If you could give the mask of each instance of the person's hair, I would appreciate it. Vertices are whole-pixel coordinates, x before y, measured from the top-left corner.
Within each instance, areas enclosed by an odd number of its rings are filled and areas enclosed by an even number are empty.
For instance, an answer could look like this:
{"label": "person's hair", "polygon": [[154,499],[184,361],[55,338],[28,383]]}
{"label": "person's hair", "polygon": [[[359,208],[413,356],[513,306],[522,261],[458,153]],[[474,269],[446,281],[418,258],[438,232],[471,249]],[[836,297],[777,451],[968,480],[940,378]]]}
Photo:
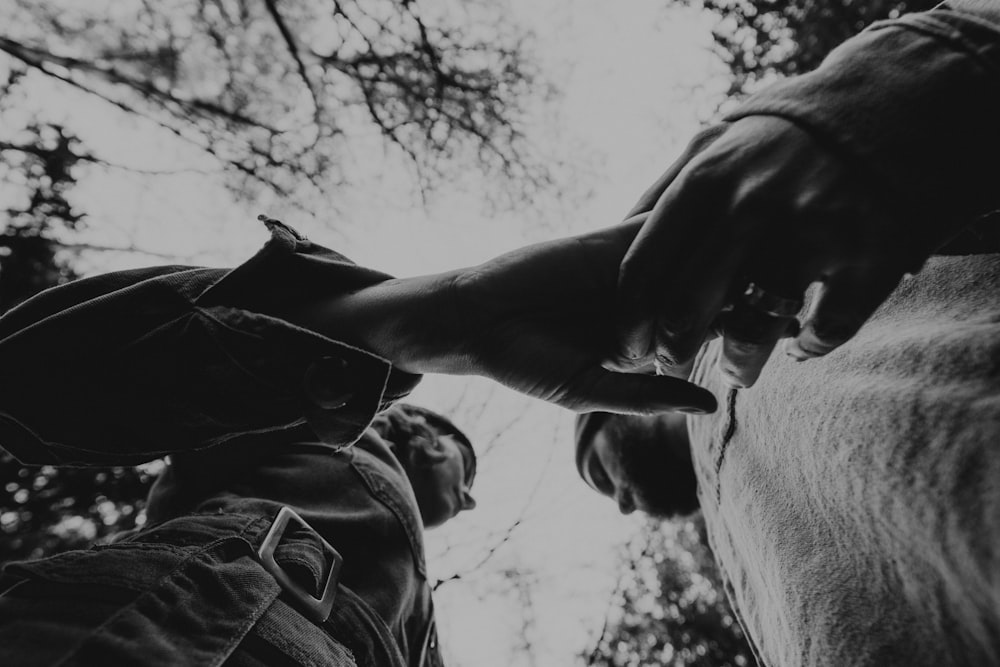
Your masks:
{"label": "person's hair", "polygon": [[641,497],[649,514],[661,518],[669,518],[688,515],[699,509],[697,493],[697,480],[687,443],[675,442],[676,437],[658,421],[650,418],[613,415],[605,421],[601,428],[619,459],[624,475],[630,480],[633,493]]}
{"label": "person's hair", "polygon": [[465,477],[466,484],[471,487],[476,471],[476,456],[469,438],[447,418],[440,414],[419,406],[405,403],[396,403],[375,416],[371,426],[381,438],[391,443],[396,450],[396,454],[405,467],[409,464],[409,452],[414,447],[431,445],[441,435],[451,436],[464,449]]}

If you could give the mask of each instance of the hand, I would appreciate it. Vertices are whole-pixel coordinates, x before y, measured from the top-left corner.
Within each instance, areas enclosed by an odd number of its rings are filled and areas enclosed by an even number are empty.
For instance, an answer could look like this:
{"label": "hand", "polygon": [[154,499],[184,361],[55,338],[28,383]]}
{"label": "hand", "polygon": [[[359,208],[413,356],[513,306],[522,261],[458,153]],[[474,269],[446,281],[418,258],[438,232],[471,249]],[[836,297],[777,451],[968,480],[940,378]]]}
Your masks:
{"label": "hand", "polygon": [[[724,337],[720,369],[733,386],[751,386],[756,380],[778,339],[789,331],[797,336],[787,351],[798,360],[824,355],[851,338],[908,271],[916,271],[934,248],[949,236],[949,231],[887,212],[878,194],[843,161],[817,144],[807,133],[783,119],[762,116],[740,119],[689,154],[643,198],[639,208],[653,208],[622,263],[619,285],[617,351],[604,365],[624,371],[655,358],[661,366],[684,366],[714,329]],[[823,282],[799,331],[794,318],[806,288],[814,281]]]}
{"label": "hand", "polygon": [[389,353],[405,371],[485,375],[515,390],[578,411],[600,410],[641,414],[678,410],[698,413],[713,412],[717,404],[711,393],[681,379],[634,373],[617,373],[601,368],[601,361],[614,336],[612,316],[620,261],[641,226],[643,216],[615,227],[587,235],[530,246],[509,253],[472,268],[424,279],[423,296],[409,301],[420,306],[407,323],[392,327],[397,344]]}
{"label": "hand", "polygon": [[606,371],[600,364],[613,338],[613,312],[620,262],[646,216],[639,216],[618,226],[590,234],[521,248],[471,268],[420,277],[386,280],[350,294],[296,308],[284,316],[300,325],[378,354],[401,370],[415,373],[474,374],[488,377],[522,393],[578,411],[601,411],[647,414],[676,410],[698,413],[714,412],[716,404],[713,394],[682,379],[635,372],[648,369],[633,367],[631,374]]}

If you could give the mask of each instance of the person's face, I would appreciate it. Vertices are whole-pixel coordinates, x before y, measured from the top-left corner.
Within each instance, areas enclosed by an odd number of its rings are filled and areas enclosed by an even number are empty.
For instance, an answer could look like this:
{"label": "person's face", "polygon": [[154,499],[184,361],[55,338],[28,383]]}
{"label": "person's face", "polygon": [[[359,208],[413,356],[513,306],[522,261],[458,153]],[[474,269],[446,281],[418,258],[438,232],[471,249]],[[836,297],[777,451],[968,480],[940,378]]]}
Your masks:
{"label": "person's face", "polygon": [[593,443],[594,455],[597,459],[596,463],[592,464],[591,473],[600,488],[611,489],[611,496],[616,502],[622,514],[629,515],[637,509],[644,511],[648,508],[639,506],[638,493],[624,471],[618,448],[613,445],[604,431],[600,431],[594,436]]}
{"label": "person's face", "polygon": [[593,457],[589,470],[595,485],[615,501],[623,514],[630,514],[637,510],[653,516],[664,517],[688,514],[697,508],[693,470],[686,454],[687,442],[685,416],[679,413],[669,413],[652,418],[633,418],[625,442],[613,442],[606,429],[599,430],[592,439]]}
{"label": "person's face", "polygon": [[456,516],[461,511],[473,509],[477,504],[470,494],[470,489],[466,479],[466,468],[465,449],[450,435],[439,435],[434,444],[428,446],[426,450],[417,454],[418,462],[408,474],[411,482],[425,529],[439,526]]}

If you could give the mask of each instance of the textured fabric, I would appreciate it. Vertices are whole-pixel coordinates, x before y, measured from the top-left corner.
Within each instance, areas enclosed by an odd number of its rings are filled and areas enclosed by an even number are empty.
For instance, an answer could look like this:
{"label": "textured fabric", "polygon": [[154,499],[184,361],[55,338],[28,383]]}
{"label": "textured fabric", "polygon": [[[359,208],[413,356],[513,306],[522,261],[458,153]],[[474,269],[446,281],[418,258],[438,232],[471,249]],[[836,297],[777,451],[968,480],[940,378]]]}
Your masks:
{"label": "textured fabric", "polygon": [[[833,51],[816,71],[780,82],[752,97],[727,118],[732,121],[748,115],[777,115],[800,125],[828,148],[846,158],[876,189],[885,193],[894,210],[902,209],[917,219],[946,220],[964,223],[1000,207],[997,169],[980,167],[995,164],[1000,147],[1000,7],[999,3],[956,0],[947,4],[955,9],[906,15],[896,20],[879,22]],[[899,243],[918,241],[904,238]]]}
{"label": "textured fabric", "polygon": [[[80,280],[43,292],[0,318],[0,360],[5,372],[0,388],[0,445],[26,464],[135,464],[173,452],[249,440],[304,424],[322,441],[346,445],[358,438],[381,407],[411,391],[420,377],[395,371],[384,359],[269,315],[280,310],[289,298],[331,297],[388,279],[387,275],[357,266],[339,254],[312,243],[278,222],[269,221],[272,238],[258,254],[234,270],[170,266],[113,273]],[[304,393],[304,375],[319,367],[332,395],[344,397],[338,405],[314,405]]]}
{"label": "textured fabric", "polygon": [[[0,444],[24,462],[62,464],[126,464],[171,453],[171,462],[150,493],[147,527],[117,539],[113,545],[7,567],[3,581],[16,585],[0,598],[0,664],[217,664],[226,658],[233,667],[297,664],[353,665],[390,667],[440,664],[423,556],[422,525],[409,482],[390,446],[366,428],[378,410],[412,390],[420,377],[394,371],[386,360],[277,318],[290,298],[330,298],[387,279],[309,241],[278,222],[268,221],[273,238],[258,254],[234,270],[164,267],[96,276],[44,292],[0,319],[0,358],[6,373],[0,387]],[[328,570],[318,534],[335,546],[344,559],[336,603],[322,630],[279,598],[279,584],[252,557],[262,535],[283,505],[293,508],[316,532],[291,525],[274,556],[301,588],[318,598]],[[324,405],[312,404],[303,387],[307,373],[326,382]]]}
{"label": "textured fabric", "polygon": [[[714,369],[721,345],[716,341],[702,349],[693,378],[716,392],[721,408],[713,418],[688,418],[702,507],[729,595],[760,660],[768,665],[1000,665],[1000,457],[996,456],[1000,435],[1000,267],[995,256],[933,258],[917,277],[904,283],[855,338],[825,358],[798,364],[777,352],[753,389],[726,389]],[[1000,146],[1000,4],[985,0],[951,0],[932,11],[880,22],[833,51],[816,71],[780,82],[749,98],[727,121],[754,115],[778,115],[806,130],[824,147],[847,160],[895,212],[923,222],[963,225],[1000,207],[996,160]],[[996,218],[949,244],[948,253],[996,246]],[[896,241],[924,254],[931,250],[916,234]]]}
{"label": "textured fabric", "polygon": [[[0,599],[0,664],[25,666],[44,665],[143,665],[152,666],[197,665],[335,665],[343,667],[401,665],[390,637],[374,642],[377,649],[355,655],[334,637],[379,636],[367,607],[345,589],[340,590],[338,618],[321,629],[278,599],[282,589],[253,557],[271,523],[269,519],[251,516],[213,514],[188,516],[136,534],[115,544],[87,551],[68,552],[52,558],[11,564],[5,571],[6,580],[20,582]],[[279,554],[275,558],[286,568],[294,567],[294,561]],[[289,536],[290,543],[310,541],[309,535]],[[316,549],[311,560],[321,569],[323,557]]]}
{"label": "textured fabric", "polygon": [[711,418],[688,418],[701,501],[712,545],[737,612],[763,663],[771,666],[1000,665],[1000,255],[932,258],[923,272],[905,281],[852,340],[826,357],[801,363],[777,353],[751,390],[725,389],[715,367],[720,347],[717,341],[704,347],[692,379],[716,392],[721,411]]}
{"label": "textured fabric", "polygon": [[[311,442],[282,442],[280,446],[241,447],[239,456],[231,456],[232,446],[223,446],[206,452],[177,455],[151,491],[148,509],[150,520],[159,521],[193,513],[225,513],[274,515],[283,504],[293,509],[340,552],[345,562],[339,580],[358,595],[384,620],[405,659],[414,665],[432,629],[431,595],[426,576],[421,519],[409,481],[389,445],[370,428],[353,447],[341,450]],[[318,571],[305,569],[302,573],[314,595],[318,595],[321,582]],[[298,550],[283,550],[285,557],[295,558]]]}

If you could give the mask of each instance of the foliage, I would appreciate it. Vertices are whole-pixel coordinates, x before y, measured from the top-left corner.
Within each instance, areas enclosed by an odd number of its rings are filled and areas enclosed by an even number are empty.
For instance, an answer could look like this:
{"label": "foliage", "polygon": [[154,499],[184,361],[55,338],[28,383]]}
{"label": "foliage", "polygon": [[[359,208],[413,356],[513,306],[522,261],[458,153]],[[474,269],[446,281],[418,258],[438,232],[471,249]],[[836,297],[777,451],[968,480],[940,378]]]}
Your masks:
{"label": "foliage", "polygon": [[[292,204],[311,193],[326,194],[352,180],[348,158],[357,142],[380,138],[411,163],[422,191],[474,166],[526,199],[547,183],[547,172],[526,147],[519,127],[528,99],[548,93],[528,60],[524,35],[492,4],[479,2],[423,3],[416,0],[138,0],[58,1],[9,0],[0,11],[0,314],[44,288],[72,280],[75,245],[66,243],[67,233],[84,228],[88,218],[74,203],[73,190],[95,168],[121,168],[65,106],[68,100],[90,100],[98,111],[128,124],[155,126],[175,141],[191,146],[225,175],[234,194],[245,199],[269,192]],[[148,470],[25,468],[0,450],[0,560],[39,556],[80,546],[141,521],[143,500],[153,477]]]}
{"label": "foliage", "polygon": [[[75,134],[59,124],[41,124],[32,119],[18,132],[0,142],[0,177],[4,183],[6,224],[0,232],[0,314],[43,289],[75,278],[71,260],[52,235],[79,226],[83,216],[70,204],[69,195],[77,180],[80,164],[88,159]],[[37,557],[85,546],[112,533],[132,528],[141,520],[144,497],[154,477],[149,471],[131,468],[87,469],[23,466],[0,449],[0,561]],[[25,72],[17,68],[7,71],[7,80],[0,83],[0,113],[13,109],[19,101],[14,89]]]}
{"label": "foliage", "polygon": [[67,192],[75,183],[73,168],[79,157],[73,151],[74,138],[60,126],[29,124],[21,134],[21,144],[0,141],[0,155],[11,157],[0,162],[0,176],[21,186],[24,195],[21,202],[14,202],[3,211],[9,221],[0,233],[0,314],[41,289],[70,280],[75,276],[67,262],[56,255],[58,249],[47,235],[47,231],[55,227],[75,229],[81,218],[66,199]]}
{"label": "foliage", "polygon": [[623,576],[604,631],[589,656],[588,664],[615,667],[661,666],[666,667],[738,667],[754,664],[751,652],[725,598],[714,560],[702,533],[704,526],[699,518],[698,522],[650,522],[625,546]]}
{"label": "foliage", "polygon": [[[144,499],[154,477],[148,469],[123,468],[93,469],[22,466],[6,452],[0,451],[0,561],[37,557],[85,546],[112,533],[133,528],[141,521]],[[75,278],[68,257],[60,254],[59,245],[49,236],[55,228],[76,228],[81,218],[66,198],[76,181],[74,174],[80,159],[77,139],[62,126],[30,124],[18,137],[19,144],[0,143],[0,150],[9,150],[0,164],[0,173],[9,178],[19,178],[28,195],[20,202],[14,201],[4,212],[9,223],[0,234],[0,314],[40,290]]]}
{"label": "foliage", "polygon": [[95,541],[120,531],[134,528],[142,523],[145,498],[160,464],[137,468],[56,468],[51,466],[23,467],[7,453],[0,451],[0,480],[5,484],[0,494],[0,560],[35,558],[75,548],[85,548]]}
{"label": "foliage", "polygon": [[669,0],[673,2],[700,7],[716,15],[719,20],[713,31],[716,51],[730,69],[729,97],[740,97],[777,78],[799,74],[814,69],[832,49],[876,20],[896,17],[906,12],[926,10],[938,4],[937,0]]}
{"label": "foliage", "polygon": [[[525,35],[504,16],[502,8],[483,2],[422,2],[415,0],[139,0],[55,1],[11,0],[0,7],[0,67],[27,74],[12,85],[43,82],[58,94],[76,91],[103,104],[103,113],[151,123],[196,149],[228,172],[233,192],[245,198],[266,190],[289,200],[351,182],[352,166],[347,160],[356,142],[377,135],[410,159],[423,189],[472,166],[515,185],[524,196],[547,182],[547,171],[525,144],[520,128],[526,100],[545,93],[526,54]],[[23,129],[6,119],[6,135]],[[104,156],[91,154],[89,160],[107,162]],[[41,103],[38,114],[50,111]]]}

